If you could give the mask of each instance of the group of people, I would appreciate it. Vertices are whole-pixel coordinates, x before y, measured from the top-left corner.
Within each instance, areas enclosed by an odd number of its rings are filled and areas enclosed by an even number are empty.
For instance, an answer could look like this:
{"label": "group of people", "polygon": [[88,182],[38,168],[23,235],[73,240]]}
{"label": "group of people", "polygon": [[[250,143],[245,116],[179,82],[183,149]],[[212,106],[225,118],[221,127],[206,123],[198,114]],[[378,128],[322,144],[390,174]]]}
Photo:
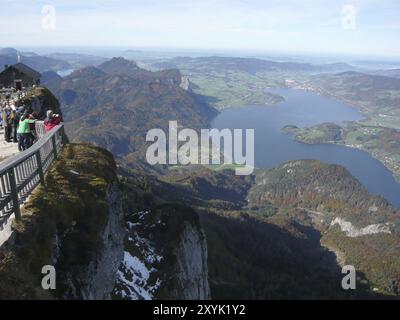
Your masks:
{"label": "group of people", "polygon": [[[40,116],[37,112],[33,112],[23,105],[17,107],[13,104],[6,103],[2,108],[2,125],[4,128],[4,140],[9,143],[18,143],[18,150],[23,151],[31,147],[39,138],[36,130],[35,121],[40,120]],[[44,120],[44,127],[46,132],[50,131],[54,127],[59,124],[62,120],[61,116],[48,109],[46,113],[46,117]]]}

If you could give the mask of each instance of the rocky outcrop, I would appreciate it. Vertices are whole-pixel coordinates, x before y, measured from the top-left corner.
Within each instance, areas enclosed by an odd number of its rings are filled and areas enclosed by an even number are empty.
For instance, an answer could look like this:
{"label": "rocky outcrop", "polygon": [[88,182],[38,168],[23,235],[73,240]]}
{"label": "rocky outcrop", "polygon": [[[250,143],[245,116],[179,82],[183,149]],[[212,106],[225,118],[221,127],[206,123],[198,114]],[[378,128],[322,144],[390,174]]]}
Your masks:
{"label": "rocky outcrop", "polygon": [[191,84],[190,80],[188,76],[182,76],[181,79],[180,87],[189,92],[192,92]]}
{"label": "rocky outcrop", "polygon": [[118,299],[137,300],[169,299],[210,299],[210,291],[208,282],[207,249],[206,239],[200,224],[198,216],[191,208],[171,204],[161,206],[149,211],[141,211],[132,215],[127,224],[127,235],[124,260],[120,267],[114,292],[114,298]]}
{"label": "rocky outcrop", "polygon": [[124,256],[123,246],[125,233],[124,224],[124,217],[118,187],[114,184],[108,187],[106,198],[108,204],[109,212],[108,218],[103,232],[101,236],[101,242],[102,248],[93,260],[87,266],[83,266],[80,271],[72,273],[67,273],[66,278],[68,280],[64,297],[69,298],[89,300],[109,299],[115,284],[116,278],[116,273]]}
{"label": "rocky outcrop", "polygon": [[359,237],[361,236],[374,234],[383,233],[391,234],[391,232],[390,227],[394,225],[389,223],[381,224],[371,224],[367,226],[362,228],[358,228],[352,225],[352,223],[340,218],[336,217],[331,223],[330,226],[332,227],[336,225],[340,227],[341,231],[346,233],[346,236],[351,237]]}
{"label": "rocky outcrop", "polygon": [[[123,247],[125,234],[125,224],[116,171],[116,165],[112,155],[103,149],[85,144],[68,144],[63,149],[59,157],[46,176],[45,185],[37,188],[32,194],[22,210],[22,221],[13,225],[15,236],[12,244],[0,252],[0,299],[109,299],[115,283],[116,273],[124,255]],[[55,287],[49,290],[42,287],[42,266],[53,266],[56,273]]]}
{"label": "rocky outcrop", "polygon": [[203,300],[210,299],[210,291],[208,281],[207,252],[207,246],[203,230],[197,228],[187,223],[186,223],[174,252],[177,259],[175,267],[174,266],[176,278],[175,288],[170,293],[170,299],[180,299],[189,300],[198,299]]}
{"label": "rocky outcrop", "polygon": [[45,118],[47,110],[53,110],[53,112],[61,114],[60,103],[50,90],[45,87],[40,86],[31,89],[27,91],[25,96],[21,100],[20,98],[19,104],[27,107],[33,111],[31,112],[37,112],[41,118]]}

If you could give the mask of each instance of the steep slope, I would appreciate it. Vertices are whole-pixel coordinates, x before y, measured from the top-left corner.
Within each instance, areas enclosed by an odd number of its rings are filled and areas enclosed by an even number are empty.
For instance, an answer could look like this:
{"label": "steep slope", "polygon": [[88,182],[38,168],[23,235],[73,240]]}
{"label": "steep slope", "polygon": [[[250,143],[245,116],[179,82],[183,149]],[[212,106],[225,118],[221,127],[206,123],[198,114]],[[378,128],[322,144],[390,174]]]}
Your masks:
{"label": "steep slope", "polygon": [[[123,257],[124,219],[117,180],[116,167],[112,155],[104,150],[88,145],[71,145],[64,147],[62,154],[46,177],[46,186],[37,188],[24,208],[22,222],[15,225],[15,240],[0,252],[0,298],[5,299],[50,299],[54,298],[69,299],[104,299],[110,297],[115,281],[117,269]],[[43,265],[54,265],[56,272],[56,289],[48,291],[42,289],[41,285],[42,269]]]}
{"label": "steep slope", "polygon": [[357,271],[365,277],[364,282],[369,284],[375,291],[387,294],[398,295],[400,256],[400,212],[394,208],[382,197],[370,195],[356,179],[352,177],[346,169],[336,165],[329,165],[316,161],[292,161],[270,170],[258,172],[256,182],[249,194],[249,206],[256,211],[261,211],[265,208],[270,210],[271,206],[277,209],[277,213],[273,214],[270,220],[290,219],[304,225],[310,226],[321,234],[319,239],[323,245],[335,252],[339,259],[339,262],[354,265]]}
{"label": "steep slope", "polygon": [[[46,178],[46,185],[38,187],[23,208],[23,222],[13,224],[14,234],[10,241],[0,248],[0,299],[127,299],[131,300],[146,299],[210,299],[208,279],[207,245],[198,215],[191,207],[170,203],[158,204],[147,189],[146,177],[142,174],[133,175],[121,167],[118,178],[115,162],[112,155],[105,150],[88,144],[67,144]],[[41,288],[42,275],[41,270],[44,265],[54,266],[56,273],[56,289],[47,291]]]}
{"label": "steep slope", "polygon": [[[212,299],[243,298],[261,299],[266,298],[375,298],[398,294],[398,281],[400,237],[399,229],[400,221],[399,213],[383,198],[371,195],[342,167],[309,160],[290,162],[269,170],[257,170],[254,177],[237,177],[231,170],[215,172],[202,168],[190,168],[175,170],[160,180],[151,182],[152,194],[159,200],[166,199],[193,205],[200,213],[208,244],[208,266]],[[357,271],[357,291],[346,291],[341,288],[341,267],[345,264],[354,265]]]}
{"label": "steep slope", "polygon": [[57,72],[53,71],[47,71],[43,73],[40,80],[41,81],[41,85],[48,86],[48,84],[54,83],[54,85],[57,85],[57,81],[58,82],[62,81],[62,78]]}
{"label": "steep slope", "polygon": [[267,220],[261,211],[250,210],[247,206],[247,195],[254,182],[254,177],[236,177],[233,171],[214,172],[203,168],[194,169],[192,168],[171,173],[160,181],[152,183],[152,194],[160,201],[167,199],[195,206],[200,215],[207,239],[208,255],[208,264],[211,294],[212,299],[259,299],[349,297],[340,289],[340,269],[333,254],[320,245],[317,231],[289,220],[281,225]]}
{"label": "steep slope", "polygon": [[116,284],[113,295],[114,299],[210,299],[210,293],[208,279],[208,267],[207,263],[208,251],[204,232],[197,212],[190,205],[174,202],[174,199],[167,196],[164,200],[159,196],[154,177],[148,175],[142,171],[127,169],[120,166],[119,170],[123,199],[124,210],[128,213],[126,217],[126,232],[124,260],[120,267]]}
{"label": "steep slope", "polygon": [[129,216],[127,224],[127,237],[125,249],[124,260],[119,270],[114,295],[115,299],[145,300],[154,299],[210,299],[210,294],[208,281],[207,248],[204,232],[201,227],[197,213],[190,208],[174,204],[166,204],[161,206],[157,206],[147,211],[140,211]]}

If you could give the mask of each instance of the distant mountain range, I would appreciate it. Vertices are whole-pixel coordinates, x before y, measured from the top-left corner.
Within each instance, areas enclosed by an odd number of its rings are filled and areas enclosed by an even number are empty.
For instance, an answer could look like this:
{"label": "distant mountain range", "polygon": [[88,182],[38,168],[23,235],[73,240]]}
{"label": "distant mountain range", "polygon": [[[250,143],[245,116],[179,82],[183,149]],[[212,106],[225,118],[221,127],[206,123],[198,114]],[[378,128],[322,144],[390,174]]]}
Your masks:
{"label": "distant mountain range", "polygon": [[20,55],[21,62],[40,72],[54,71],[78,69],[88,66],[96,66],[106,61],[108,59],[97,56],[75,53],[54,53],[46,55],[39,55],[33,52],[19,51],[13,48],[4,48],[0,50],[0,71],[3,71],[5,65],[11,65],[17,63],[18,59],[18,55]]}
{"label": "distant mountain range", "polygon": [[234,70],[244,71],[248,73],[253,74],[260,72],[308,72],[312,73],[323,72],[336,72],[352,70],[359,70],[358,68],[345,63],[337,63],[321,65],[315,65],[307,63],[289,62],[279,62],[254,58],[224,57],[215,56],[213,57],[200,57],[196,58],[186,57],[179,57],[153,64],[160,68],[176,68],[183,64],[188,64],[192,66],[201,66],[206,70],[211,68],[216,71],[221,70],[223,71]]}
{"label": "distant mountain range", "polygon": [[400,69],[388,69],[386,70],[380,70],[372,72],[370,73],[377,75],[385,76],[389,77],[400,78]]}
{"label": "distant mountain range", "polygon": [[18,55],[20,55],[21,62],[40,72],[52,70],[56,71],[66,69],[73,68],[68,62],[48,57],[41,56],[31,52],[22,52],[20,53],[16,50],[12,48],[5,48],[0,50],[0,72],[4,69],[5,65],[12,65],[18,63]]}
{"label": "distant mountain range", "polygon": [[52,53],[45,56],[57,60],[66,61],[73,69],[77,69],[82,68],[88,66],[95,66],[99,65],[104,62],[108,59],[103,57],[93,55],[76,53]]}

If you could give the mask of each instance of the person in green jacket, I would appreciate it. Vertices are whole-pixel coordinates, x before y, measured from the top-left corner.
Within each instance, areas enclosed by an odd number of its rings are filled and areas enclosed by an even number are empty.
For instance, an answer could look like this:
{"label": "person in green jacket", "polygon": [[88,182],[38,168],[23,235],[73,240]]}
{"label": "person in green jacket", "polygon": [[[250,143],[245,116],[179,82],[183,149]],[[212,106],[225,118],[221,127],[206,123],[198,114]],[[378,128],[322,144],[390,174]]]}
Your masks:
{"label": "person in green jacket", "polygon": [[21,118],[19,122],[18,131],[17,129],[18,141],[18,148],[21,152],[27,149],[31,146],[30,132],[31,134],[30,124],[35,123],[36,119],[29,119],[25,113]]}

